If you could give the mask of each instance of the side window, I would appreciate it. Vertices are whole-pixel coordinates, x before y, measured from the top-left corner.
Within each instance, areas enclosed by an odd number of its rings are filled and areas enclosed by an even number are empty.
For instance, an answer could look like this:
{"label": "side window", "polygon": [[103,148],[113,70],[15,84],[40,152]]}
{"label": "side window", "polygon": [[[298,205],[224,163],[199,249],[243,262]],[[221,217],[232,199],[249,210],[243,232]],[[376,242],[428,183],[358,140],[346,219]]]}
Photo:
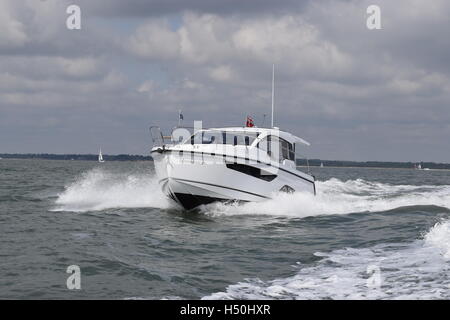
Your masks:
{"label": "side window", "polygon": [[[285,159],[295,161],[295,152],[293,144],[290,143],[283,139],[281,139],[275,136],[268,136],[260,141],[258,144],[258,148],[266,152],[270,156],[274,157],[278,154],[278,159],[281,163]],[[271,150],[275,148],[279,150]]]}
{"label": "side window", "polygon": [[294,149],[292,144],[283,139],[279,139],[281,140],[280,146],[281,150],[280,155],[284,161],[284,159],[286,159],[294,161],[295,159],[295,154]]}
{"label": "side window", "polygon": [[288,145],[286,141],[281,139],[280,148],[280,158],[281,160],[288,159]]}

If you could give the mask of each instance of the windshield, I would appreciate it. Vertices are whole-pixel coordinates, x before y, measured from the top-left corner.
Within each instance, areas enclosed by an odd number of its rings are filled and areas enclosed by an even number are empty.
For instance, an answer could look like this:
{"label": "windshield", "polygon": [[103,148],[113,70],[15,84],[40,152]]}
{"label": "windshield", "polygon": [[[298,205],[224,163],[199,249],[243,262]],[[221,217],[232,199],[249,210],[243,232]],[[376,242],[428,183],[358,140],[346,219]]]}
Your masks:
{"label": "windshield", "polygon": [[206,131],[200,131],[191,136],[192,137],[185,142],[187,144],[218,144],[241,145],[251,145],[258,135],[258,133],[254,132],[230,132],[214,130],[208,130]]}

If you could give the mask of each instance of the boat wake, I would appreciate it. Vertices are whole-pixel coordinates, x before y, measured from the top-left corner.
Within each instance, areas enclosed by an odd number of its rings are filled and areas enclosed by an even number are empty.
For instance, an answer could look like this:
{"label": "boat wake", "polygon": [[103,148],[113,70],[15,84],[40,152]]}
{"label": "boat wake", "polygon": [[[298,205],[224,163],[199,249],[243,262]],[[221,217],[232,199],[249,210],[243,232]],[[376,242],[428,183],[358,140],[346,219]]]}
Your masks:
{"label": "boat wake", "polygon": [[314,255],[323,258],[314,265],[302,268],[301,263],[296,274],[291,277],[277,279],[270,281],[262,281],[258,279],[247,279],[242,282],[227,287],[225,291],[212,294],[202,299],[450,299],[450,220],[444,220],[433,226],[422,238],[411,243],[403,244],[385,244],[363,249],[348,248],[325,253],[318,252]]}
{"label": "boat wake", "polygon": [[84,173],[74,182],[67,186],[63,192],[58,195],[55,211],[68,211],[79,212],[103,210],[113,208],[141,208],[145,207],[162,208],[168,208],[170,205],[162,193],[153,174],[147,172],[129,173],[114,173],[101,168],[97,168]]}
{"label": "boat wake", "polygon": [[333,178],[326,181],[317,181],[317,196],[306,193],[300,193],[288,194],[282,193],[274,195],[273,199],[256,203],[234,204],[215,203],[201,208],[202,212],[209,215],[225,215],[260,214],[293,217],[303,217],[320,215],[343,214],[366,212],[380,212],[408,206],[436,206],[450,209],[450,185],[437,186],[425,185],[420,186],[408,185],[395,185],[366,181],[361,179],[344,181]]}
{"label": "boat wake", "polygon": [[[333,178],[329,180],[317,183],[317,197],[307,193],[283,194],[274,195],[273,199],[256,203],[234,204],[216,203],[200,207],[200,212],[210,216],[233,215],[270,215],[292,217],[303,217],[320,215],[343,214],[362,212],[379,212],[407,206],[437,206],[450,209],[450,185],[436,186],[393,185],[367,181],[361,179],[344,181]],[[66,187],[57,197],[55,211],[74,211],[78,212],[103,210],[113,208],[134,208],[145,207],[165,209],[173,206],[162,193],[158,185],[156,177],[151,172],[116,173],[103,168],[96,168],[84,173],[75,181]]]}

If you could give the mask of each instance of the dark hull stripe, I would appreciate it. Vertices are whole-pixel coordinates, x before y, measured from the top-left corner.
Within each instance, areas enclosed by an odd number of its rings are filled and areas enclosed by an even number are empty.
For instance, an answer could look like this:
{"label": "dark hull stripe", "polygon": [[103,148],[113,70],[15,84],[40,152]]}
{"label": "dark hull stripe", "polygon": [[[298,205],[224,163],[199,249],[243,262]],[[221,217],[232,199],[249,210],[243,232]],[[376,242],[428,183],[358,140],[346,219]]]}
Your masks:
{"label": "dark hull stripe", "polygon": [[207,185],[211,186],[216,187],[227,189],[244,193],[259,197],[266,199],[270,199],[270,198],[265,196],[250,192],[238,189],[227,187],[215,184],[208,183],[190,180],[184,179],[172,178],[176,181],[181,181],[194,183]]}
{"label": "dark hull stripe", "polygon": [[[261,163],[273,167],[290,174],[302,179],[310,183],[314,184],[314,181],[312,181],[306,178],[287,170],[280,167],[277,167],[269,163],[262,162],[259,160],[255,160],[243,157],[232,156],[221,154],[214,153],[210,153],[195,151],[188,151],[168,150],[166,149],[162,152],[177,152],[190,153],[194,153],[204,155],[216,156],[227,157],[249,161],[256,161],[257,163]],[[150,153],[156,152],[158,151],[154,150]]]}

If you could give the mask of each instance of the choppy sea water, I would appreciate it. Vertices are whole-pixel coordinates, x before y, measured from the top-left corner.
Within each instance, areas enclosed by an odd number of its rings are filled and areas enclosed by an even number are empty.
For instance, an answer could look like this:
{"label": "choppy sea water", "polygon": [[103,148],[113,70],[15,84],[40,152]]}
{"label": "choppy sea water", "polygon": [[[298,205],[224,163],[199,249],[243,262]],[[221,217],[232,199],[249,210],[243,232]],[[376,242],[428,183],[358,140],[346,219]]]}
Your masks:
{"label": "choppy sea water", "polygon": [[[318,181],[316,198],[306,194],[280,195],[266,202],[237,205],[211,204],[193,212],[186,212],[173,205],[161,194],[154,176],[152,162],[108,162],[103,164],[79,161],[3,160],[0,164],[0,298],[47,299],[105,299],[419,299],[450,299],[450,172],[387,169],[311,168]],[[69,290],[66,286],[68,265],[78,265],[81,270],[81,290]]]}

